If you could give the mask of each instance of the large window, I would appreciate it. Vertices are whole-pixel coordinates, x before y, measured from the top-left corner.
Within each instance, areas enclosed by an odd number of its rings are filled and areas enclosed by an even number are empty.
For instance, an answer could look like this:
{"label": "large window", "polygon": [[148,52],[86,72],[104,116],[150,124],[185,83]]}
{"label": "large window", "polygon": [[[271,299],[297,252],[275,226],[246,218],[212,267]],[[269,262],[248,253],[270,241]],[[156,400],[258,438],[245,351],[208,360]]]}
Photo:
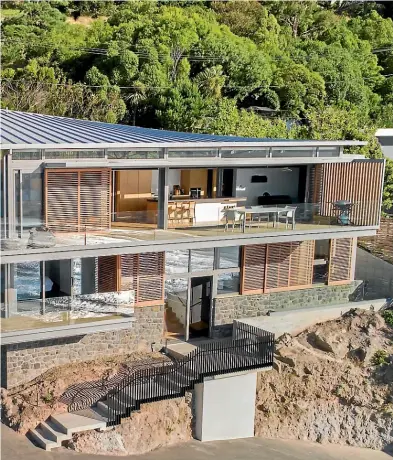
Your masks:
{"label": "large window", "polygon": [[191,272],[197,272],[211,270],[213,269],[214,261],[214,248],[207,248],[205,249],[199,249],[191,250]]}
{"label": "large window", "polygon": [[166,275],[172,275],[179,274],[188,273],[189,269],[189,250],[174,250],[172,251],[167,251],[165,255],[165,271]]}
{"label": "large window", "polygon": [[218,268],[222,269],[229,268],[238,268],[240,260],[240,246],[234,246],[230,247],[217,248],[219,256],[219,264]]}
{"label": "large window", "polygon": [[217,295],[228,294],[238,294],[240,285],[240,272],[233,272],[231,273],[222,273],[218,275],[217,286]]}

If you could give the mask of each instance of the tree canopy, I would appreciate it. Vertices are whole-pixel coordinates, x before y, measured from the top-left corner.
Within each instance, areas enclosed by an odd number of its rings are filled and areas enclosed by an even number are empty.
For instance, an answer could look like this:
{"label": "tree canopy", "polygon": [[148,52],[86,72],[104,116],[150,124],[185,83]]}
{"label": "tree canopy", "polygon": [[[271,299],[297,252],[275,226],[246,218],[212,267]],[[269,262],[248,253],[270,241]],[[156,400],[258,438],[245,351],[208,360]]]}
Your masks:
{"label": "tree canopy", "polygon": [[[383,155],[374,137],[376,127],[393,127],[393,25],[391,5],[383,2],[299,0],[295,2],[259,1],[142,1],[79,1],[58,0],[36,2],[2,1],[3,16],[2,87],[2,106],[14,109],[151,127],[213,133],[285,138],[354,139],[369,140],[369,145],[361,151],[372,158]],[[385,204],[391,206],[393,199],[393,166],[386,167]],[[263,117],[254,107],[273,109],[275,116]]]}

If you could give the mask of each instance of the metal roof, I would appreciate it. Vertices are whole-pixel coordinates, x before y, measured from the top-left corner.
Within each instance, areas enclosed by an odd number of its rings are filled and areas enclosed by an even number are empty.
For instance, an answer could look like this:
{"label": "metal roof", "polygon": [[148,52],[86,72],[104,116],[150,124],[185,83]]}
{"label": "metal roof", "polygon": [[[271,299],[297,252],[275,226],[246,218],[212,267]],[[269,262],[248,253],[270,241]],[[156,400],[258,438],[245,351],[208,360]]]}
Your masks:
{"label": "metal roof", "polygon": [[304,147],[319,146],[364,145],[364,142],[354,141],[303,141],[283,139],[256,138],[188,133],[137,127],[128,125],[114,124],[69,118],[39,114],[14,111],[3,109],[0,116],[1,128],[1,149],[62,148],[127,148],[131,147],[148,148],[170,147],[175,148],[190,148],[195,147],[216,148],[220,146],[227,147],[248,147],[285,146],[300,146]]}

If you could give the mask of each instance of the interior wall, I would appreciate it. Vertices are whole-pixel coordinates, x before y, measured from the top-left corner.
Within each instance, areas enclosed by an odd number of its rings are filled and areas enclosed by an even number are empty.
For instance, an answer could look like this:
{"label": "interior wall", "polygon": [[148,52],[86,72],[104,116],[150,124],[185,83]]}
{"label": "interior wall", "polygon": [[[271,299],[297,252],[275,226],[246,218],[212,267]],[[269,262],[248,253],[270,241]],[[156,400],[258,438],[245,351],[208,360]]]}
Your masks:
{"label": "interior wall", "polygon": [[[169,169],[168,179],[169,191],[172,192],[173,190],[173,186],[176,185],[180,185],[181,183],[181,170],[173,169]],[[152,172],[151,187],[151,193],[153,194],[157,194],[158,192],[158,180],[159,173],[158,175],[158,170],[153,170]]]}
{"label": "interior wall", "polygon": [[[289,195],[294,203],[298,202],[299,172],[299,167],[290,167],[291,171],[285,171],[281,168],[238,168],[236,176],[236,197],[243,197],[247,198],[246,205],[252,206],[258,204],[258,196],[262,196],[266,191],[271,195]],[[251,183],[251,179],[253,175],[263,175],[267,176],[267,183]]]}
{"label": "interior wall", "polygon": [[[116,172],[116,212],[147,211],[147,199],[152,196],[152,186],[153,170],[124,170]],[[155,169],[154,173],[159,173]]]}
{"label": "interior wall", "polygon": [[190,193],[190,188],[201,188],[201,197],[207,196],[207,189],[208,169],[191,169],[189,170],[181,170],[181,187],[184,191],[186,195]]}

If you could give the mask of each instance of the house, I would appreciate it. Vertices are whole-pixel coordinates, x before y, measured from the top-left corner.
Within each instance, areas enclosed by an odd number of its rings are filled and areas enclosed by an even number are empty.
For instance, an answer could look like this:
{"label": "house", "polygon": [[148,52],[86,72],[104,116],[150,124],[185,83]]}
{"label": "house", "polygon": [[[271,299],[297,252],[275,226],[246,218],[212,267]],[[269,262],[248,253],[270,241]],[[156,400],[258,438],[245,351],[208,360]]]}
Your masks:
{"label": "house", "polygon": [[393,129],[390,129],[386,128],[384,129],[378,129],[376,133],[376,136],[381,144],[382,150],[385,156],[390,159],[393,159]]}
{"label": "house", "polygon": [[[157,348],[174,338],[186,342],[198,337],[215,338],[230,335],[234,319],[265,314],[271,310],[321,305],[345,301],[354,289],[354,260],[357,237],[374,235],[379,225],[384,166],[384,160],[371,160],[345,151],[365,144],[358,141],[308,141],[250,138],[182,133],[2,110],[2,190],[1,255],[2,350],[7,366],[4,385],[10,386],[34,377],[54,365],[124,351]],[[32,362],[26,363],[20,350],[28,350]]]}
{"label": "house", "polygon": [[[346,302],[357,285],[354,276],[357,238],[374,235],[379,226],[385,160],[372,160],[353,153],[364,141],[322,141],[248,138],[173,132],[5,110],[1,111],[1,182],[2,186],[1,230],[2,385],[9,388],[32,379],[54,366],[139,350],[170,349],[173,354],[192,356],[195,360],[185,375],[174,368],[171,381],[167,369],[150,388],[147,396],[144,388],[121,413],[118,397],[108,394],[106,424],[115,424],[142,402],[180,395],[212,376],[272,366],[274,335],[236,320],[264,315],[271,311],[335,304]],[[205,422],[196,422],[202,440],[253,435],[256,375],[206,382],[198,391]],[[237,388],[249,388],[246,398],[225,408],[226,419],[217,424],[216,406],[207,403]],[[221,338],[232,336],[237,352],[228,355],[227,342]],[[43,439],[44,448],[52,445]],[[215,422],[207,428],[207,419]]]}

